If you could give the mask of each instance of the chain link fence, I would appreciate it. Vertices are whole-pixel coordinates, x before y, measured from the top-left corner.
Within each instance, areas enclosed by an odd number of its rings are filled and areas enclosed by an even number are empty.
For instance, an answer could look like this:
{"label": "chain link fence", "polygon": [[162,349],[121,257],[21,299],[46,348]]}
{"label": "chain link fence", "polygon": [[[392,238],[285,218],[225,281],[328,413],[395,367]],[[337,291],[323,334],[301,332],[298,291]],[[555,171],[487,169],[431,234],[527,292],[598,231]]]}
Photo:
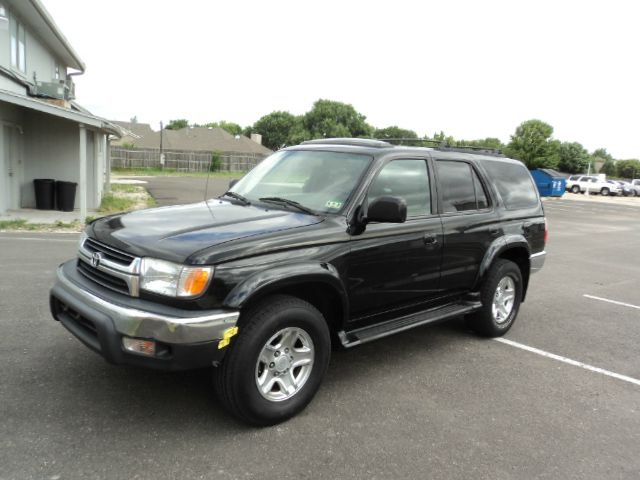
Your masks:
{"label": "chain link fence", "polygon": [[210,171],[245,172],[250,170],[264,159],[265,155],[259,154],[232,152],[175,151],[163,151],[164,165],[161,164],[160,149],[128,149],[111,146],[111,167],[122,169],[169,169],[181,172],[205,172]]}

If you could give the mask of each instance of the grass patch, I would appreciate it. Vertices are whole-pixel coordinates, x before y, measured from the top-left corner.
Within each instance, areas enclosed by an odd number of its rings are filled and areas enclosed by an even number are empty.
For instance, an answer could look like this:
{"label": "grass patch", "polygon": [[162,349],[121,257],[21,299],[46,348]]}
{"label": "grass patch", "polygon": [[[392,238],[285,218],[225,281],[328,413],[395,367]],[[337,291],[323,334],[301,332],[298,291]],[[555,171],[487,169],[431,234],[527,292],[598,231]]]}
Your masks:
{"label": "grass patch", "polygon": [[131,184],[126,184],[112,183],[111,186],[111,191],[113,192],[130,193],[139,193],[140,191],[140,186]]}
{"label": "grass patch", "polygon": [[62,230],[75,231],[81,231],[83,225],[80,221],[67,222],[58,221],[52,224],[38,223],[27,223],[27,219],[17,219],[13,220],[0,221],[0,230],[29,231],[58,231]]}
{"label": "grass patch", "polygon": [[24,227],[27,223],[28,222],[24,219],[17,219],[13,220],[10,220],[0,221],[0,230],[6,230],[19,229]]}
{"label": "grass patch", "polygon": [[247,172],[190,172],[178,171],[174,169],[159,169],[155,168],[143,169],[134,169],[114,168],[110,171],[112,175],[127,176],[163,176],[196,177],[202,177],[206,178],[209,174],[212,178],[222,178],[235,177],[240,178]]}
{"label": "grass patch", "polygon": [[155,201],[144,187],[139,185],[121,184],[112,184],[111,192],[104,194],[99,210],[100,213],[111,214],[152,207],[156,205]]}
{"label": "grass patch", "polygon": [[119,196],[113,193],[107,193],[103,198],[98,212],[105,213],[113,213],[126,211],[131,210],[135,207],[138,201],[135,199]]}

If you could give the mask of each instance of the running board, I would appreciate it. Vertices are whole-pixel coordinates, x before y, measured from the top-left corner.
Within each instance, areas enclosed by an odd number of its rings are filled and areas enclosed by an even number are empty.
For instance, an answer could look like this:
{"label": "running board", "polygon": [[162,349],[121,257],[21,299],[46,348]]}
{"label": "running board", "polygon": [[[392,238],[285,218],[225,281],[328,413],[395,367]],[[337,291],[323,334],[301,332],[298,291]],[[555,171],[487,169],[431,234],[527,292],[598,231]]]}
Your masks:
{"label": "running board", "polygon": [[343,347],[349,348],[416,327],[440,321],[465,315],[473,312],[479,310],[482,306],[480,302],[476,302],[462,301],[462,302],[451,304],[425,311],[419,312],[401,317],[382,323],[349,331],[339,331],[338,335]]}

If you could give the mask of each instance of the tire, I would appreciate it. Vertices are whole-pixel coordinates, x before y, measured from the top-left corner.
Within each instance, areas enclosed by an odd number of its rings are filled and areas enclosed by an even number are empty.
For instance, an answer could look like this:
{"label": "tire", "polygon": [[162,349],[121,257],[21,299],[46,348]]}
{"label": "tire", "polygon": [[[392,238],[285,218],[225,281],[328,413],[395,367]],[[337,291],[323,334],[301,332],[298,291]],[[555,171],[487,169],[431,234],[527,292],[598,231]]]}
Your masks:
{"label": "tire", "polygon": [[[214,384],[218,397],[225,409],[240,420],[255,426],[267,426],[282,422],[301,412],[311,401],[318,389],[328,366],[331,349],[329,329],[323,315],[309,303],[292,296],[276,295],[267,297],[241,316],[242,321],[238,337],[233,340],[220,366],[214,369]],[[300,362],[311,360],[307,365],[296,366],[294,362]],[[285,347],[289,349],[293,361],[284,354]],[[265,393],[258,387],[261,380]],[[294,390],[285,391],[287,385]],[[293,377],[301,385],[296,386]]]}
{"label": "tire", "polygon": [[606,196],[610,195],[610,191],[607,187],[603,187],[600,192],[602,196]]}
{"label": "tire", "polygon": [[577,185],[575,185],[571,187],[571,192],[575,194],[580,193],[580,187]]}
{"label": "tire", "polygon": [[[520,269],[514,262],[503,259],[499,259],[494,262],[486,276],[480,292],[482,307],[479,311],[467,317],[467,325],[479,335],[489,337],[496,337],[504,335],[512,326],[517,316],[522,297],[522,275]],[[505,310],[494,310],[494,300],[498,294],[498,286],[509,286],[513,293],[511,306],[505,316]],[[508,292],[509,288],[504,291]]]}

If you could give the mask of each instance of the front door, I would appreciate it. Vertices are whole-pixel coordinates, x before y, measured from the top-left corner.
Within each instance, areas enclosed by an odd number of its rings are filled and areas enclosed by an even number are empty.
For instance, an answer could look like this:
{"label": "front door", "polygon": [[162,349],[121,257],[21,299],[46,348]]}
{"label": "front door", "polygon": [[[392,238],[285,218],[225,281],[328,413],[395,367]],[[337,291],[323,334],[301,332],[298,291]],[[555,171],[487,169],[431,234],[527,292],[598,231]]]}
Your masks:
{"label": "front door", "polygon": [[3,125],[1,140],[2,146],[0,152],[1,157],[0,164],[1,169],[0,174],[0,184],[2,187],[0,190],[0,212],[8,210],[20,208],[19,193],[19,178],[21,162],[19,157],[20,153],[19,144],[19,132],[17,128],[9,125]]}
{"label": "front door", "polygon": [[427,161],[423,159],[398,159],[386,164],[373,181],[368,191],[368,203],[382,195],[401,197],[407,202],[408,220],[402,224],[370,223],[362,234],[353,236],[348,262],[348,272],[350,296],[350,320],[363,320],[380,315],[396,316],[402,310],[427,302],[438,296],[443,237],[441,220],[432,208],[432,199]]}

